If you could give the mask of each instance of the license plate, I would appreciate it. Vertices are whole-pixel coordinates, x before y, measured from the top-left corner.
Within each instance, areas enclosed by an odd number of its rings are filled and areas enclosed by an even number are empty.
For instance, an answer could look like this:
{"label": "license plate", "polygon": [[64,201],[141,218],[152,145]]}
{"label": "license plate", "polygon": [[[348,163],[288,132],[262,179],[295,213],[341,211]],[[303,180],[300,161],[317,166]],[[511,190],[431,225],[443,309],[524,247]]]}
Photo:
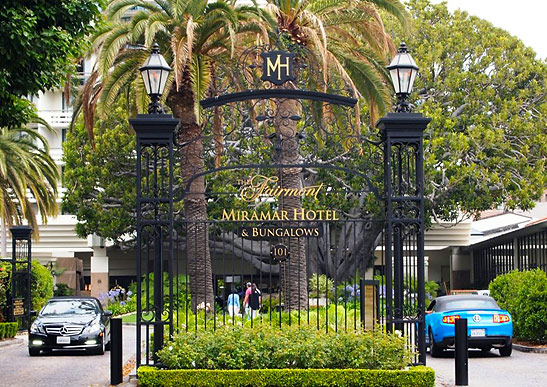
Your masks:
{"label": "license plate", "polygon": [[471,337],[480,337],[485,336],[485,329],[471,329]]}
{"label": "license plate", "polygon": [[70,344],[70,337],[58,336],[56,340],[56,343],[59,344]]}

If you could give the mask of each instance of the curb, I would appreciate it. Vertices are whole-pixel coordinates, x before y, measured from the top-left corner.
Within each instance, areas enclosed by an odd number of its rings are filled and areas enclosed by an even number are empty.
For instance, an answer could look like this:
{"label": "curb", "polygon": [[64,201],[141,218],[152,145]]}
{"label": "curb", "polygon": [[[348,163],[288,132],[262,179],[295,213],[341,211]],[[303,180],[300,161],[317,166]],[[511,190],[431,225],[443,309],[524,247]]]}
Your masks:
{"label": "curb", "polygon": [[24,340],[16,337],[16,338],[0,341],[0,348],[2,348],[16,345],[25,343],[24,342]]}
{"label": "curb", "polygon": [[547,354],[547,347],[534,347],[517,344],[513,343],[512,347],[516,350],[521,352],[530,353],[534,353]]}

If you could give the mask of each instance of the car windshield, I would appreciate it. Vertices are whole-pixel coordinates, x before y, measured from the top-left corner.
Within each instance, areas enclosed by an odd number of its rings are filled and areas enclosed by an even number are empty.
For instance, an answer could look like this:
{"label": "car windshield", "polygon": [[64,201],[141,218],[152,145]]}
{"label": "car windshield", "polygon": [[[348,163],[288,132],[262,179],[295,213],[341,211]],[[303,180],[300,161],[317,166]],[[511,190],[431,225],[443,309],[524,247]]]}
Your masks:
{"label": "car windshield", "polygon": [[42,311],[40,315],[68,315],[66,314],[75,315],[96,314],[100,312],[97,306],[93,301],[87,300],[59,300],[57,301],[52,301],[48,302]]}
{"label": "car windshield", "polygon": [[480,300],[466,299],[464,300],[458,300],[448,301],[443,303],[441,308],[443,311],[450,310],[465,310],[488,309],[500,309],[494,300],[486,300],[482,299]]}

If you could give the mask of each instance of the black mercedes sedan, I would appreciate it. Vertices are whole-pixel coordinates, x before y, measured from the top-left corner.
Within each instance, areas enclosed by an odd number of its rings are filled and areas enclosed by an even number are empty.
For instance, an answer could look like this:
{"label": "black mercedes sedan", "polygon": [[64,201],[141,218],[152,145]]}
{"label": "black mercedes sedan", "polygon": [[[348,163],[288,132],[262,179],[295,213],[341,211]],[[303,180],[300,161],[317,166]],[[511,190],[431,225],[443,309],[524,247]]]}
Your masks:
{"label": "black mercedes sedan", "polygon": [[90,353],[102,355],[109,346],[110,342],[110,322],[111,312],[103,309],[99,300],[94,297],[55,297],[49,300],[39,313],[29,330],[28,348],[30,356],[38,356],[42,350],[46,352],[55,349],[83,349]]}

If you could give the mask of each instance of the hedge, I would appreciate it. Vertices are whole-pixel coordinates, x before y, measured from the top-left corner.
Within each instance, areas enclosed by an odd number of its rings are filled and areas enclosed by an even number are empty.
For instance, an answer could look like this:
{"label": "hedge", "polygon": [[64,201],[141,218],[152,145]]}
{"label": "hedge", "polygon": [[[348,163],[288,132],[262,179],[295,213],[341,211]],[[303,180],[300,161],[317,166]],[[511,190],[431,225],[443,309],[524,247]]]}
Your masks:
{"label": "hedge", "polygon": [[497,302],[500,307],[509,311],[513,319],[514,337],[518,339],[542,344],[547,342],[547,275],[543,270],[539,269],[525,271],[512,271],[506,274],[497,277],[489,284],[490,294]]}
{"label": "hedge", "polygon": [[0,339],[8,338],[12,338],[16,335],[18,328],[18,323],[14,322],[15,323],[0,323]]}
{"label": "hedge", "polygon": [[435,374],[432,368],[422,366],[414,367],[407,370],[374,370],[352,369],[295,369],[241,370],[161,370],[147,366],[141,366],[138,370],[139,385],[148,387],[163,386],[191,386],[208,387],[227,386],[240,387],[247,386],[251,387],[320,386],[332,386],[343,387],[364,386],[377,387],[386,386],[395,387],[404,387],[435,386]]}
{"label": "hedge", "polygon": [[401,370],[411,363],[412,353],[408,347],[405,339],[394,334],[389,334],[380,330],[360,332],[349,331],[329,332],[318,330],[313,326],[286,326],[282,329],[265,323],[257,323],[254,327],[226,326],[219,327],[214,331],[182,332],[176,335],[173,340],[166,343],[163,349],[158,352],[159,361],[168,369],[201,369],[222,370],[237,369],[241,370],[260,369],[382,369]]}

